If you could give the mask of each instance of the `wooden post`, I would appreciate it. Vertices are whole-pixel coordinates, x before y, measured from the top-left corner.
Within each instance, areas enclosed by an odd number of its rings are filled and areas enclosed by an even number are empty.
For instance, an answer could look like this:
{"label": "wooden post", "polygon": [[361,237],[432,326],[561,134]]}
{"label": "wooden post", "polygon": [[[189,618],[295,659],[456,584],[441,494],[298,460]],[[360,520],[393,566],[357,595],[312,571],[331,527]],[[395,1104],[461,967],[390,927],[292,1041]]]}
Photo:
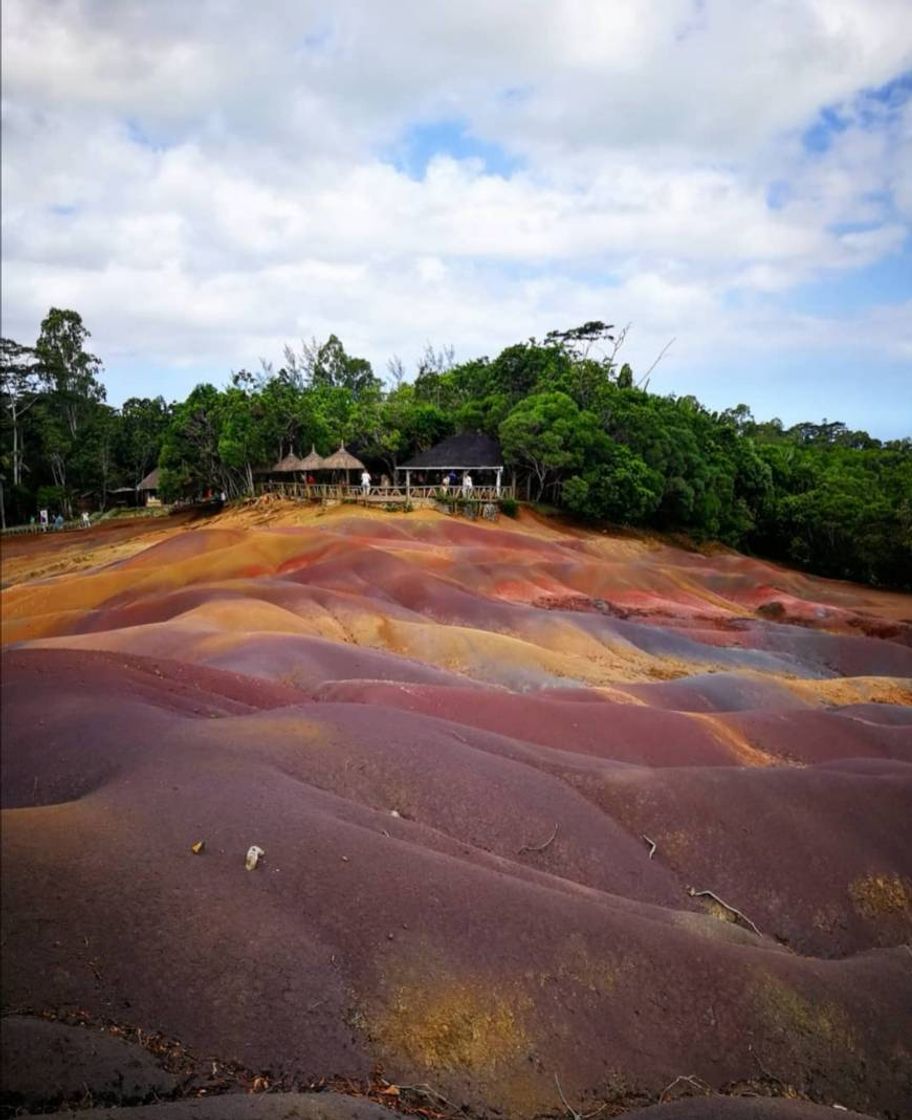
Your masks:
{"label": "wooden post", "polygon": [[496,473],[496,494],[498,498],[501,496],[502,480],[502,467],[498,467]]}
{"label": "wooden post", "polygon": [[406,468],[405,472],[406,478],[406,502],[410,501],[410,470]]}

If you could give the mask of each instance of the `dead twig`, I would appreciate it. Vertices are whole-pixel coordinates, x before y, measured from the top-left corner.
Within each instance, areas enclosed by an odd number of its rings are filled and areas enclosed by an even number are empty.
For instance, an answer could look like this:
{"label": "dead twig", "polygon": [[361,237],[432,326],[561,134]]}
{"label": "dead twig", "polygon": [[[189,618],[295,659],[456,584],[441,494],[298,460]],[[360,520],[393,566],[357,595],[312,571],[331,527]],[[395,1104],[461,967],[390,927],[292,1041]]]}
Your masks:
{"label": "dead twig", "polygon": [[643,388],[648,387],[648,381],[651,374],[664,357],[670,348],[677,339],[673,337],[662,349],[651,365],[641,377],[637,384],[636,388]]}
{"label": "dead twig", "polygon": [[537,853],[545,851],[553,842],[558,835],[559,827],[559,823],[555,823],[553,832],[543,844],[537,845],[524,845],[518,849],[517,854],[522,854],[526,852],[533,852]]}
{"label": "dead twig", "polygon": [[662,1091],[659,1096],[659,1104],[665,1103],[667,1095],[680,1083],[686,1083],[699,1090],[704,1095],[712,1095],[712,1088],[705,1082],[694,1075],[679,1075],[667,1086]]}
{"label": "dead twig", "polygon": [[688,887],[688,894],[692,897],[708,897],[743,921],[754,932],[759,936],[763,936],[759,929],[742,911],[728,903],[710,890],[696,890],[692,887]]}
{"label": "dead twig", "polygon": [[582,1114],[572,1108],[567,1101],[562,1089],[557,1073],[555,1073],[554,1078],[561,1101],[569,1114],[573,1120],[583,1120]]}
{"label": "dead twig", "polygon": [[646,835],[642,833],[642,838],[650,847],[648,859],[652,860],[657,850],[657,846],[656,842]]}

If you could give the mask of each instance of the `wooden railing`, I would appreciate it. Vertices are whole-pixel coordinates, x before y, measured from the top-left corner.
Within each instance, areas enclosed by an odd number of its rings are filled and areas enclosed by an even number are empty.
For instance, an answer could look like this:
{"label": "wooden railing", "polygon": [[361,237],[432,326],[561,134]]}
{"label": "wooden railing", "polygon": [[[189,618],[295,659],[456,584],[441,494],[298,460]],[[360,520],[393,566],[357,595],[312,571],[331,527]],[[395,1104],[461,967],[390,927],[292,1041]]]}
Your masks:
{"label": "wooden railing", "polygon": [[495,486],[475,486],[471,488],[432,486],[411,486],[407,488],[403,485],[377,486],[364,487],[339,484],[310,484],[301,482],[267,481],[257,485],[257,493],[275,493],[298,500],[364,502],[370,504],[401,504],[411,501],[439,500],[445,502],[460,500],[479,502],[495,502],[501,498],[514,498],[513,486],[502,486],[499,493]]}

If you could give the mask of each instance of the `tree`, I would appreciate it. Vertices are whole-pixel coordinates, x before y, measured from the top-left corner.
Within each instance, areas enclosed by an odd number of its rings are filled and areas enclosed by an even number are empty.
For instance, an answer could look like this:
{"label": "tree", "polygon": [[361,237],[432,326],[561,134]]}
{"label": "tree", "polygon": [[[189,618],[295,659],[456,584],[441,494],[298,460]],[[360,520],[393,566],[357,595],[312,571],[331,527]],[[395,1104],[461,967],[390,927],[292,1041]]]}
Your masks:
{"label": "tree", "polygon": [[598,423],[592,414],[580,410],[565,392],[536,393],[517,404],[500,426],[500,438],[506,462],[529,467],[537,482],[537,496],[540,500],[550,479],[562,472],[580,467],[599,441]]}
{"label": "tree", "polygon": [[165,499],[201,492],[209,488],[223,489],[228,485],[219,455],[220,417],[220,394],[212,384],[197,385],[184,403],[175,407],[171,421],[165,434],[159,462],[161,467],[160,487]]}
{"label": "tree", "polygon": [[230,493],[238,489],[254,494],[254,466],[262,462],[267,454],[262,403],[256,395],[249,394],[237,387],[231,387],[223,393],[219,405],[220,422],[217,448],[220,461],[223,466],[240,475],[241,481],[240,487],[235,486],[233,477],[227,486]]}
{"label": "tree", "polygon": [[546,336],[546,342],[552,344],[563,347],[576,357],[588,358],[592,346],[597,343],[606,342],[615,342],[615,337],[611,332],[615,329],[613,325],[606,324],[600,321],[589,321],[581,326],[564,331],[551,330]]}
{"label": "tree", "polygon": [[154,398],[144,398],[132,397],[125,401],[120,411],[120,422],[116,429],[116,456],[131,484],[135,487],[157,465],[163,439],[170,417],[170,410],[163,397],[159,396]]}
{"label": "tree", "polygon": [[370,362],[365,359],[351,356],[347,354],[342,343],[336,335],[331,334],[329,338],[314,354],[310,374],[310,382],[313,387],[322,386],[348,389],[356,399],[364,393],[379,390],[381,386],[379,379],[374,376]]}
{"label": "tree", "polygon": [[92,403],[105,400],[105,389],[98,379],[101,367],[99,359],[85,350],[85,344],[90,336],[78,312],[51,308],[41,325],[40,334],[35,347],[35,354],[48,379],[71,436],[75,437]]}
{"label": "tree", "polygon": [[0,399],[11,434],[12,445],[9,460],[14,488],[21,484],[25,460],[23,422],[26,415],[33,407],[46,386],[46,376],[42,368],[37,362],[34,349],[19,344],[10,339],[0,339]]}
{"label": "tree", "polygon": [[623,524],[638,524],[644,522],[655,512],[662,497],[664,479],[626,447],[611,441],[605,448],[600,462],[582,476],[574,475],[563,484],[562,494],[568,508],[588,518],[603,519]]}

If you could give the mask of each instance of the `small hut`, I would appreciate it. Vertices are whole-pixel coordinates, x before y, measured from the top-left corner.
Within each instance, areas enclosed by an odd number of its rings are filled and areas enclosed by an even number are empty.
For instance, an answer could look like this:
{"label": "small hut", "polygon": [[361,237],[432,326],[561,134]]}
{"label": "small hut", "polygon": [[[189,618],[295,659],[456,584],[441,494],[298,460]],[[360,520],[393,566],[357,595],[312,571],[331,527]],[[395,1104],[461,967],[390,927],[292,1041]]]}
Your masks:
{"label": "small hut", "polygon": [[274,474],[296,474],[304,469],[304,461],[297,457],[293,452],[289,452],[285,457],[280,460],[270,469],[269,473]]}
{"label": "small hut", "polygon": [[366,466],[349,452],[341,443],[339,449],[322,461],[322,469],[337,472],[345,472],[345,482],[349,482],[348,473],[354,470],[363,471]]}
{"label": "small hut", "polygon": [[146,506],[157,506],[161,505],[161,500],[159,496],[159,487],[160,473],[159,468],[156,467],[140,481],[136,488],[140,503]]}
{"label": "small hut", "polygon": [[442,483],[451,471],[461,476],[468,472],[472,474],[476,486],[479,482],[478,475],[485,473],[489,475],[498,497],[502,492],[503,456],[499,443],[494,439],[480,432],[465,432],[450,437],[419,454],[398,469],[405,472],[407,492],[411,490],[411,473],[416,470],[427,476],[433,472]]}
{"label": "small hut", "polygon": [[313,472],[325,469],[325,461],[316,451],[313,444],[311,451],[301,462],[301,468],[305,473],[305,480]]}

